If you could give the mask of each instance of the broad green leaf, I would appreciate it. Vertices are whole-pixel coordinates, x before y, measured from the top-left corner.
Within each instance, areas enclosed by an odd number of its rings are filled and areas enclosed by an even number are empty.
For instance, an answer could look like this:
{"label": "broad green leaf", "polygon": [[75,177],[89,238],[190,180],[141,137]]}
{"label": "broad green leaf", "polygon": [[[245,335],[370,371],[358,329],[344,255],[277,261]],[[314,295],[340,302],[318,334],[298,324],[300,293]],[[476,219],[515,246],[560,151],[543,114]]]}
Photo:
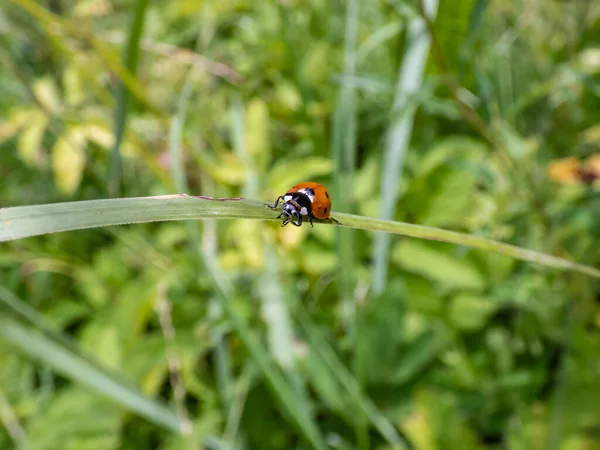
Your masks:
{"label": "broad green leaf", "polygon": [[302,78],[306,83],[316,87],[329,82],[327,78],[329,74],[329,61],[331,50],[328,43],[324,41],[318,42],[318,41],[307,49],[300,67],[300,73]]}
{"label": "broad green leaf", "polygon": [[463,293],[455,296],[452,301],[450,308],[450,320],[457,328],[472,331],[477,330],[485,326],[487,320],[501,305],[488,297]]}
{"label": "broad green leaf", "polygon": [[[357,307],[356,344],[356,354],[355,369],[360,378],[372,383],[391,383],[391,369],[399,365],[398,360],[404,352],[402,345],[405,335],[405,307],[402,300],[404,294],[403,289],[387,291],[376,297],[372,298],[361,307]],[[379,367],[379,370],[372,370],[373,367]]]}
{"label": "broad green leaf", "polygon": [[117,371],[122,370],[124,362],[124,353],[122,340],[116,326],[109,321],[106,317],[101,316],[86,325],[79,339],[82,350],[89,354],[93,355],[98,362],[108,369]]}
{"label": "broad green leaf", "polygon": [[417,338],[410,342],[401,355],[399,355],[396,364],[397,370],[389,377],[389,381],[395,383],[405,383],[410,381],[429,364],[437,358],[444,348],[448,345],[449,341],[448,335],[444,330],[434,329],[429,329],[420,334]]}
{"label": "broad green leaf", "polygon": [[302,242],[303,251],[300,256],[300,263],[306,273],[316,276],[333,271],[336,267],[336,257],[334,253],[326,250],[321,246],[317,245],[313,242]]}
{"label": "broad green leaf", "polygon": [[392,257],[394,262],[406,270],[416,273],[453,288],[470,289],[480,290],[485,287],[485,281],[482,275],[468,260],[455,258],[424,243],[410,240],[404,240],[394,247]]}
{"label": "broad green leaf", "polygon": [[[408,273],[401,278],[403,282],[406,290],[406,303],[409,310],[419,312],[425,315],[431,315],[436,316],[442,313],[445,309],[445,301],[430,282],[417,275]],[[390,289],[395,285],[392,280]]]}
{"label": "broad green leaf", "polygon": [[453,227],[459,226],[464,223],[465,217],[469,215],[473,207],[474,201],[473,195],[477,180],[474,174],[468,172],[454,171],[449,170],[442,173],[436,174],[435,189],[431,194],[430,200],[420,216],[421,222],[432,226]]}
{"label": "broad green leaf", "polygon": [[498,135],[504,144],[505,147],[511,156],[513,158],[517,161],[522,161],[531,157],[538,150],[540,143],[533,139],[528,139],[522,136],[513,128],[508,123],[502,122],[498,124]]}
{"label": "broad green leaf", "polygon": [[[487,211],[478,203],[476,185],[488,180],[489,176],[487,164],[485,157],[489,151],[482,142],[471,138],[455,137],[448,137],[429,149],[415,169],[417,175],[410,185],[403,201],[406,206],[407,213],[415,217],[419,222],[434,226],[451,227],[465,226],[465,218],[470,218],[472,214],[481,215]],[[470,221],[483,220],[476,216]],[[493,205],[489,205],[488,209],[493,209]]]}
{"label": "broad green leaf", "polygon": [[106,398],[81,387],[73,387],[55,392],[49,405],[37,414],[28,426],[28,443],[32,449],[56,449],[115,450],[121,448],[120,432],[124,415],[124,411]]}
{"label": "broad green leaf", "polygon": [[483,446],[478,442],[478,438],[463,418],[453,400],[452,396],[446,396],[432,390],[420,390],[414,397],[412,414],[403,423],[403,428],[415,446],[415,450],[438,450],[458,448],[466,450],[482,450]]}

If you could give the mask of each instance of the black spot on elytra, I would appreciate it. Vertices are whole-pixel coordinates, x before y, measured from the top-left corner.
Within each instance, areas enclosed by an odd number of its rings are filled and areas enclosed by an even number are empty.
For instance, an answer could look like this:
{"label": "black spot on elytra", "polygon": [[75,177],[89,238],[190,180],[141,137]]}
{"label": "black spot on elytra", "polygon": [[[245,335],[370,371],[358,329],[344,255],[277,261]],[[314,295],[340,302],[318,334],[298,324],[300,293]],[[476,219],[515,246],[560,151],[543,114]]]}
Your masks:
{"label": "black spot on elytra", "polygon": [[327,208],[324,208],[324,213],[327,213]]}
{"label": "black spot on elytra", "polygon": [[325,195],[328,199],[329,197],[328,192],[325,192]]}

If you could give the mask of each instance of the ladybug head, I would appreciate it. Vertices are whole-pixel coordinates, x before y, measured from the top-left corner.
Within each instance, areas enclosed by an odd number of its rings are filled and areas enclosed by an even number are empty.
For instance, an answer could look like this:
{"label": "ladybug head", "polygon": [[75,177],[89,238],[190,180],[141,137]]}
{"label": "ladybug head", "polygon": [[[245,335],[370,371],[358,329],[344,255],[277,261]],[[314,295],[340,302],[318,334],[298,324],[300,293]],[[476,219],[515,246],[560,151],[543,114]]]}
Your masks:
{"label": "ladybug head", "polygon": [[289,202],[284,203],[282,214],[284,218],[282,225],[283,226],[287,225],[287,223],[291,223],[296,226],[301,226],[302,222],[302,217],[300,207],[297,203],[292,201],[287,201]]}

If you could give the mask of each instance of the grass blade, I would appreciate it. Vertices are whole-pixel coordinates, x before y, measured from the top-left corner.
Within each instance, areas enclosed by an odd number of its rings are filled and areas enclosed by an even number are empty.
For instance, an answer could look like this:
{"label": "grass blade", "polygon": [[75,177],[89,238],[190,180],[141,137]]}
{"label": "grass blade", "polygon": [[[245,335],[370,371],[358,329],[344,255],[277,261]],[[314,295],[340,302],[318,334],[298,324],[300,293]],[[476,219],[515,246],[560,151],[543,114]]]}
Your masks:
{"label": "grass blade", "polygon": [[[380,217],[388,220],[394,217],[396,209],[397,195],[406,153],[410,140],[416,106],[410,99],[420,90],[430,47],[430,39],[424,19],[420,17],[414,17],[408,26],[406,48],[399,74],[392,115],[394,121],[391,125],[388,132],[384,154],[384,159],[381,188],[381,212]],[[390,235],[379,232],[375,237],[373,260],[373,293],[377,294],[383,291],[386,283],[390,244]],[[434,19],[437,12],[438,0],[425,0],[425,8],[430,19]]]}
{"label": "grass blade", "polygon": [[[256,364],[266,383],[275,398],[279,400],[284,410],[300,432],[313,448],[325,450],[326,446],[319,430],[312,418],[308,409],[299,407],[298,397],[287,382],[285,378],[269,357],[266,351],[246,324],[239,316],[233,304],[233,289],[227,278],[221,271],[216,259],[208,255],[203,251],[197,227],[192,223],[188,223],[188,236],[193,245],[195,256],[199,266],[199,270],[205,269],[211,276],[221,304],[231,323]],[[186,83],[178,103],[178,115],[174,118],[169,138],[169,146],[172,159],[172,170],[178,189],[187,190],[187,186],[180,143],[187,103],[191,92],[190,84]],[[223,204],[236,204],[250,206],[257,203],[239,199],[223,200]],[[237,123],[238,140],[242,139],[241,123]],[[260,208],[249,208],[262,213],[267,210],[261,203]],[[238,115],[233,114],[234,122],[240,118],[238,109]]]}
{"label": "grass blade", "polygon": [[[335,182],[336,208],[342,211],[350,212],[352,207],[352,183],[356,161],[356,141],[357,113],[356,84],[348,81],[355,77],[357,64],[357,40],[359,20],[359,0],[351,0],[347,3],[345,27],[344,62],[344,74],[333,120],[332,148],[336,169],[334,178]],[[343,315],[351,335],[356,336],[354,289],[356,284],[355,275],[354,231],[346,229],[338,229],[336,235],[339,279],[338,283],[343,309]],[[365,414],[359,413],[356,418],[355,425],[355,433],[359,450],[369,448],[368,423]],[[356,374],[358,380],[362,378],[360,374]]]}
{"label": "grass blade", "polygon": [[[344,80],[341,87],[333,119],[332,150],[336,168],[335,174],[336,208],[347,212],[351,211],[351,203],[352,181],[355,163],[356,125],[357,118],[356,103],[356,86],[346,80],[354,78],[356,70],[356,48],[359,4],[358,0],[349,0],[347,8],[344,59]],[[351,308],[354,287],[353,272],[353,236],[350,230],[339,230],[337,238],[339,266],[339,280],[340,292],[346,308]],[[352,315],[351,311],[346,318],[350,319]]]}
{"label": "grass blade", "polygon": [[[117,102],[115,113],[114,135],[115,134],[114,146],[112,151],[111,162],[109,173],[109,191],[112,197],[118,195],[120,189],[122,165],[120,150],[126,127],[129,107],[130,94],[123,81],[119,81],[115,94]],[[124,58],[125,66],[131,74],[135,75],[140,53],[140,44],[147,8],[150,0],[138,0],[136,6],[132,24],[130,28],[128,41]]]}
{"label": "grass blade", "polygon": [[296,318],[301,327],[306,334],[311,349],[320,360],[324,369],[328,371],[332,379],[341,385],[355,404],[357,408],[365,414],[372,425],[388,442],[395,449],[402,449],[410,447],[399,434],[394,426],[377,408],[373,401],[363,393],[360,385],[344,364],[326,339],[303,308],[299,307],[295,311]]}
{"label": "grass blade", "polygon": [[[180,220],[204,218],[240,218],[245,214],[250,218],[267,218],[269,215],[262,202],[239,199],[213,199],[198,197],[191,197],[184,194],[162,196],[98,200],[17,207],[0,209],[0,241],[9,240],[55,232],[113,225],[171,220]],[[220,204],[215,209],[215,203]],[[196,206],[190,209],[192,204]]]}
{"label": "grass blade", "polygon": [[[0,209],[0,242],[56,232],[125,224],[173,220],[206,219],[257,219],[277,221],[278,212],[265,209],[263,201],[240,199],[216,199],[204,197],[194,197],[183,194],[162,196],[98,200],[15,207]],[[442,241],[507,255],[513,258],[539,264],[556,269],[569,270],[600,278],[600,269],[576,263],[547,254],[480,237],[437,228],[341,213],[337,213],[332,216],[340,221],[343,227],[396,234],[424,239]],[[316,221],[325,223],[332,224],[327,221]]]}
{"label": "grass blade", "polygon": [[23,428],[19,422],[14,410],[2,388],[0,386],[0,421],[13,442],[16,450],[25,450],[28,448],[26,435]]}
{"label": "grass blade", "polygon": [[9,318],[2,318],[0,322],[0,338],[10,343],[27,355],[36,359],[47,365],[65,376],[88,386],[110,398],[117,403],[137,413],[141,416],[158,425],[173,431],[178,432],[189,425],[180,420],[174,413],[159,403],[149,399],[132,387],[120,381],[115,377],[95,364],[43,333],[31,327],[22,325],[19,321]]}

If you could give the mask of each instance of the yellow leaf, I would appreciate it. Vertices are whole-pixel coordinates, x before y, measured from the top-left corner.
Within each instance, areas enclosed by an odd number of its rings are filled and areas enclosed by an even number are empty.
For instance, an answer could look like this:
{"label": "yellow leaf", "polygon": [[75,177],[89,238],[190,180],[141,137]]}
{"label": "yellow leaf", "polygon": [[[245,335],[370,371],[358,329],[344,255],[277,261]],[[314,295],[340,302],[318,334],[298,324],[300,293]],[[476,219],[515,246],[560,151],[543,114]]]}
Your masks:
{"label": "yellow leaf", "polygon": [[109,127],[102,124],[87,124],[80,128],[86,139],[90,142],[92,142],[100,147],[110,149],[114,144],[114,134]]}
{"label": "yellow leaf", "polygon": [[333,163],[329,158],[317,157],[309,157],[300,159],[289,159],[285,158],[279,161],[273,168],[269,176],[268,187],[271,189],[270,194],[281,195],[294,185],[306,181],[313,181],[314,177],[326,175],[331,173],[333,169]]}
{"label": "yellow leaf", "polygon": [[42,105],[47,112],[56,113],[59,111],[61,102],[59,92],[57,87],[53,80],[49,77],[44,77],[44,78],[37,80],[33,83],[32,89],[38,102]]}
{"label": "yellow leaf", "polygon": [[249,153],[254,156],[259,155],[269,149],[269,111],[265,102],[261,99],[255,98],[248,104],[246,116],[247,120],[246,128],[247,132],[247,148]]}
{"label": "yellow leaf", "polygon": [[83,133],[78,129],[72,129],[57,141],[52,150],[52,163],[54,178],[58,190],[65,194],[70,195],[74,193],[79,187],[82,177],[85,164],[85,149],[87,143]]}
{"label": "yellow leaf", "polygon": [[435,433],[433,429],[430,416],[431,414],[427,406],[426,401],[427,393],[417,393],[417,401],[413,403],[413,410],[409,417],[405,419],[402,425],[417,450],[423,450],[428,449],[433,450],[438,448],[435,439]]}
{"label": "yellow leaf", "polygon": [[19,157],[27,164],[38,167],[42,166],[45,160],[45,155],[41,147],[45,130],[48,123],[48,119],[45,114],[40,111],[36,111],[30,118],[18,140],[17,145]]}
{"label": "yellow leaf", "polygon": [[79,71],[77,67],[73,65],[69,65],[65,70],[63,74],[63,84],[65,92],[65,100],[68,105],[73,107],[81,104],[85,100],[85,95]]}
{"label": "yellow leaf", "polygon": [[228,233],[238,252],[238,258],[244,262],[246,267],[253,269],[262,267],[263,263],[263,252],[262,243],[260,236],[263,226],[262,222],[256,221],[247,221],[242,220],[233,222]]}
{"label": "yellow leaf", "polygon": [[75,7],[73,12],[74,16],[78,18],[97,17],[101,17],[105,16],[109,14],[113,11],[113,7],[110,1],[106,0],[86,0],[77,2],[77,6]]}
{"label": "yellow leaf", "polygon": [[37,114],[37,110],[33,109],[12,109],[9,114],[9,118],[4,122],[0,124],[0,143],[1,143],[11,138],[16,134]]}
{"label": "yellow leaf", "polygon": [[235,155],[231,153],[225,153],[221,155],[220,162],[209,169],[211,174],[220,182],[230,185],[238,185],[242,183],[246,180],[246,168],[241,160]]}
{"label": "yellow leaf", "polygon": [[283,79],[282,81],[277,83],[275,90],[275,106],[279,111],[281,113],[290,113],[299,110],[302,104],[302,98],[295,85]]}

